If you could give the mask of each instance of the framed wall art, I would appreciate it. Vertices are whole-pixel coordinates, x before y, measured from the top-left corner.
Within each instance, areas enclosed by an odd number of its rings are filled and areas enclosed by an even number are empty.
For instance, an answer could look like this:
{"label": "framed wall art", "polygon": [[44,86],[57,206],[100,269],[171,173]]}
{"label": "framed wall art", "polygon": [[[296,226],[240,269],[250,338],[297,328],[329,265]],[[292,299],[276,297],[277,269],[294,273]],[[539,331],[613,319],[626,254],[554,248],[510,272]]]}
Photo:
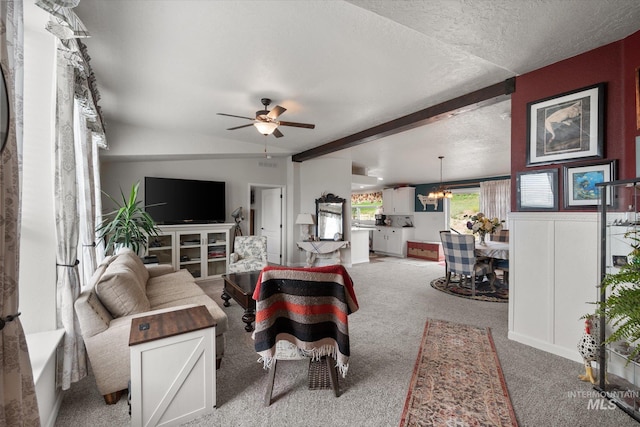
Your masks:
{"label": "framed wall art", "polygon": [[[611,181],[615,179],[615,161],[608,161],[585,165],[564,167],[564,188],[563,195],[565,208],[573,208],[594,207],[600,204],[601,197],[600,192],[604,187],[595,185],[599,183]],[[611,206],[613,197],[610,190],[607,199],[607,204]]]}
{"label": "framed wall art", "polygon": [[635,74],[635,85],[636,91],[635,95],[636,101],[636,112],[637,130],[640,130],[640,68],[637,68]]}
{"label": "framed wall art", "polygon": [[595,85],[562,94],[527,104],[527,166],[563,162],[577,159],[592,158],[603,158],[605,94],[605,83]]}
{"label": "framed wall art", "polygon": [[516,176],[517,202],[517,209],[520,211],[558,211],[558,169],[546,169],[527,172],[519,172]]}

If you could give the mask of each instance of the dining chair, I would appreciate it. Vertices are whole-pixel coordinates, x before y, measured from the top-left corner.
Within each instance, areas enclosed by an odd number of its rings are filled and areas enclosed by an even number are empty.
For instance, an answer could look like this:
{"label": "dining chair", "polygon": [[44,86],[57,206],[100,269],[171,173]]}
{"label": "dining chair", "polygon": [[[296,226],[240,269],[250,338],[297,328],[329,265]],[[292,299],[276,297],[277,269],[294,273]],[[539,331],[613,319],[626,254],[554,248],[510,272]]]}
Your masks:
{"label": "dining chair", "polygon": [[490,236],[491,241],[502,242],[509,242],[509,230],[505,229],[494,232]]}
{"label": "dining chair", "polygon": [[[508,285],[509,273],[509,260],[501,259],[495,259],[493,264],[494,270],[500,270],[502,273],[502,280],[503,284]],[[491,234],[491,241],[503,242],[509,243],[509,230],[504,229]]]}
{"label": "dining chair", "polygon": [[449,232],[440,232],[445,261],[446,280],[445,287],[450,284],[452,273],[459,275],[461,287],[465,283],[467,279],[471,282],[472,293],[475,297],[476,289],[476,278],[486,276],[493,291],[495,291],[494,283],[495,277],[491,261],[477,258],[475,252],[475,239],[473,235],[463,234],[453,234]]}
{"label": "dining chair", "polygon": [[[348,325],[348,316],[359,309],[350,276],[342,264],[311,268],[299,268],[272,266],[265,267],[258,278],[253,297],[256,302],[256,323],[254,335],[254,346],[265,368],[269,370],[268,382],[263,404],[268,407],[271,403],[277,364],[278,360],[295,360],[302,356],[316,363],[315,371],[328,374],[330,383],[336,397],[339,395],[338,373],[345,377],[349,366],[350,348]],[[310,362],[309,383],[311,389],[313,370]]]}

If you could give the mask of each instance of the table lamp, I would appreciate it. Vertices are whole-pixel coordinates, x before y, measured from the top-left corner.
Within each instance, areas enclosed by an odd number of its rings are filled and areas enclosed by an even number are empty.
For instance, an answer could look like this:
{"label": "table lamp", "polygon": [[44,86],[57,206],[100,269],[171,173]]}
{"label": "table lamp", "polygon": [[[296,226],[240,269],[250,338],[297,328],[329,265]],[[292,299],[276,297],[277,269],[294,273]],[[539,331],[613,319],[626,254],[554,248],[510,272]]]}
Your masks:
{"label": "table lamp", "polygon": [[300,237],[302,241],[306,241],[310,240],[310,233],[309,226],[315,224],[314,218],[313,218],[312,214],[308,213],[299,213],[296,220],[295,224],[301,225],[301,233]]}

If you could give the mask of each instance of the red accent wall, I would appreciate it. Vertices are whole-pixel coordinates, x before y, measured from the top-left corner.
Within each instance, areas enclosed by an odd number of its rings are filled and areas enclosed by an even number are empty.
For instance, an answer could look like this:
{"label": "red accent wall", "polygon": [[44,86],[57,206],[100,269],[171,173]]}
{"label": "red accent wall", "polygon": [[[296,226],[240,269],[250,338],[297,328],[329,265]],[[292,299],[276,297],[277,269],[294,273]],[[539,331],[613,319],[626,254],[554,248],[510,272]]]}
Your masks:
{"label": "red accent wall", "polygon": [[624,140],[627,147],[625,154],[629,159],[625,177],[630,178],[636,177],[635,158],[636,154],[635,140],[637,136],[640,136],[640,123],[637,122],[636,97],[640,97],[640,93],[637,92],[636,81],[636,76],[640,71],[640,30],[627,38],[623,40],[623,52],[624,64],[623,71],[624,99],[623,104],[624,108],[625,128]]}
{"label": "red accent wall", "polygon": [[559,186],[559,210],[563,211],[563,165],[578,165],[592,162],[597,160],[579,160],[555,164],[526,167],[527,127],[527,103],[599,83],[606,83],[604,155],[603,159],[618,159],[617,179],[627,179],[635,177],[635,136],[639,134],[635,122],[635,69],[640,67],[640,31],[627,38],[520,76],[516,77],[516,91],[512,94],[511,157],[512,196],[512,211],[516,211],[516,172],[555,168],[558,170]]}

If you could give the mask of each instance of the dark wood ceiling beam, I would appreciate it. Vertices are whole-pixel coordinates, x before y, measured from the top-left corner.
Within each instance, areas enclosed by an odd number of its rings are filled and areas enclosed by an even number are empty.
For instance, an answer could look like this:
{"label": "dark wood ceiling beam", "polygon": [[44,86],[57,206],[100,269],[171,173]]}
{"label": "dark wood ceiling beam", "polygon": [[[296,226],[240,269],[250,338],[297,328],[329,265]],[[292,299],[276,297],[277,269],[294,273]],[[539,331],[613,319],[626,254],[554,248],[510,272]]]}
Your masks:
{"label": "dark wood ceiling beam", "polygon": [[349,148],[431,123],[459,114],[502,101],[515,91],[515,76],[504,81],[421,110],[356,133],[294,155],[291,159],[296,162],[301,162],[313,159],[334,152]]}

